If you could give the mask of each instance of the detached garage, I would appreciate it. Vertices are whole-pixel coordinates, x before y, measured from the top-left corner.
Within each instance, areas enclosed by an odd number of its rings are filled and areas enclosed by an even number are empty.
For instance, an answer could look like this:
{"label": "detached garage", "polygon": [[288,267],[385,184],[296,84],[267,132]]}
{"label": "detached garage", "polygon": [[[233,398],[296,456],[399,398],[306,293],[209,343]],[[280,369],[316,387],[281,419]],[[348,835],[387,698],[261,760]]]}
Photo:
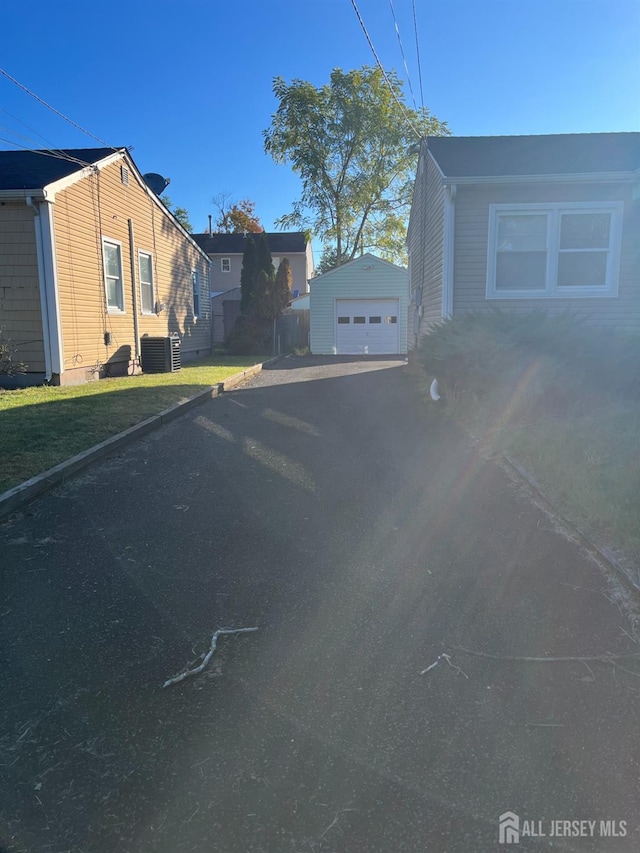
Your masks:
{"label": "detached garage", "polygon": [[407,320],[409,296],[409,282],[407,270],[367,253],[352,261],[313,279],[310,283],[310,346],[312,354],[405,354],[407,350]]}

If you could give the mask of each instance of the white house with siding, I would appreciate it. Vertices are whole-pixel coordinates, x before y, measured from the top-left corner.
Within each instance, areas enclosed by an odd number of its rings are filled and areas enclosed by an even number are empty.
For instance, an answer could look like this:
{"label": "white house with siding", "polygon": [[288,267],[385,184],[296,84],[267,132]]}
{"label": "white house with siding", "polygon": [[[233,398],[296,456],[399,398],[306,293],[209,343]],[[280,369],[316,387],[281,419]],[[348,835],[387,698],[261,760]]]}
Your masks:
{"label": "white house with siding", "polygon": [[403,354],[407,352],[407,318],[409,298],[409,282],[407,270],[368,253],[313,279],[311,283],[310,304],[310,346],[312,354]]}
{"label": "white house with siding", "polygon": [[415,346],[437,323],[464,312],[498,310],[523,312],[535,309],[557,312],[570,310],[591,323],[636,332],[640,329],[640,132],[490,137],[435,137],[422,140],[407,238],[412,299],[410,313],[410,343]]}

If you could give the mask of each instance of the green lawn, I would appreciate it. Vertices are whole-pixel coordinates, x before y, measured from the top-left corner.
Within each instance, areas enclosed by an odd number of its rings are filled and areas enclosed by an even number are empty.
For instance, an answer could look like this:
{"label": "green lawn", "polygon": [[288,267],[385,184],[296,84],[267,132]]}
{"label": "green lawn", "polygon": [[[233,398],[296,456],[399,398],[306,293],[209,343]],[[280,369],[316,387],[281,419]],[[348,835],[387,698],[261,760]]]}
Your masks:
{"label": "green lawn", "polygon": [[236,357],[214,356],[187,364],[177,373],[153,374],[114,379],[106,379],[75,386],[61,387],[44,386],[13,391],[0,391],[0,493],[96,444],[229,377],[261,361],[259,356]]}
{"label": "green lawn", "polygon": [[620,403],[589,415],[540,420],[532,424],[511,427],[503,434],[504,448],[534,474],[550,496],[578,525],[595,533],[595,538],[606,544],[622,546],[628,553],[640,556],[640,406]]}

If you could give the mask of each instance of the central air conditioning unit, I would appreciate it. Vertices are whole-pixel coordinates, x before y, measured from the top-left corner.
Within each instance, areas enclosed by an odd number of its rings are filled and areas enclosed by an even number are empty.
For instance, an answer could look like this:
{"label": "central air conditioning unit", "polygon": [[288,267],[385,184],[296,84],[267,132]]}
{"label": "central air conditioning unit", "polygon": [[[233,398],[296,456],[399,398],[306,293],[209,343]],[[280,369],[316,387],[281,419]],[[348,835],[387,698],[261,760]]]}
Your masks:
{"label": "central air conditioning unit", "polygon": [[154,373],[175,372],[181,369],[181,359],[180,338],[171,336],[165,337],[157,337],[145,336],[140,339],[141,345],[141,357],[143,373]]}

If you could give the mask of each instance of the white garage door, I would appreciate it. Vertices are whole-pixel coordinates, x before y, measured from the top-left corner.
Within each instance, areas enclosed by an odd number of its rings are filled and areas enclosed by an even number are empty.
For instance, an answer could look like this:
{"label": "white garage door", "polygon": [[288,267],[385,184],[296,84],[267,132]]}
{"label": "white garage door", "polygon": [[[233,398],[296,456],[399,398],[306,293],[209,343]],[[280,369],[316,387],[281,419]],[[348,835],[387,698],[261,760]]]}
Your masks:
{"label": "white garage door", "polygon": [[336,303],[336,346],[338,354],[396,354],[399,350],[399,335],[398,299],[361,300],[339,299]]}

